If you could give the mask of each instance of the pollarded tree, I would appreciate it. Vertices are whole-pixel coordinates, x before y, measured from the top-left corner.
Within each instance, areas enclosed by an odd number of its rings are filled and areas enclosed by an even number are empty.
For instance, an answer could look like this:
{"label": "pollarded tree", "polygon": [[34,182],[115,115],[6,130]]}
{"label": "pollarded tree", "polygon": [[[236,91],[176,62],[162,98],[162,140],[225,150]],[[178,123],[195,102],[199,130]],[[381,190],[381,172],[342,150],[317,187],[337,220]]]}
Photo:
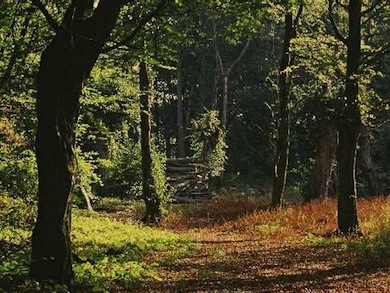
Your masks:
{"label": "pollarded tree", "polygon": [[70,285],[73,279],[70,235],[71,223],[71,194],[74,182],[75,170],[75,130],[79,109],[79,100],[83,86],[103,47],[110,36],[122,7],[127,3],[134,5],[135,1],[116,0],[86,1],[73,0],[69,3],[61,23],[57,22],[43,4],[38,0],[33,1],[42,12],[50,25],[55,30],[55,35],[42,54],[40,64],[38,79],[37,107],[38,125],[36,143],[36,152],[39,178],[38,197],[38,216],[32,237],[32,257],[30,275],[37,280],[52,280],[58,283]]}

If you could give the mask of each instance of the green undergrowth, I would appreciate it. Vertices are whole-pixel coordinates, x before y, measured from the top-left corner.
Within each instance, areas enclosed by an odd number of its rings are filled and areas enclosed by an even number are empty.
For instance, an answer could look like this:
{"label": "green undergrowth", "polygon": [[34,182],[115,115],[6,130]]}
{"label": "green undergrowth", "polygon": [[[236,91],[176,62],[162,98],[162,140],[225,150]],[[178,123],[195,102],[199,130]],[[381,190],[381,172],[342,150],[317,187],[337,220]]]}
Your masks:
{"label": "green undergrowth", "polygon": [[185,256],[191,253],[193,247],[191,241],[176,234],[160,230],[155,228],[145,227],[135,224],[121,223],[95,213],[93,214],[78,211],[74,220],[73,237],[74,249],[81,262],[74,266],[75,275],[77,283],[89,286],[93,290],[97,290],[101,289],[110,290],[117,288],[126,288],[133,287],[146,277],[154,277],[154,269],[161,263],[167,260],[159,259],[158,262],[154,261],[146,261],[148,255],[156,251],[166,252],[166,258],[177,258]]}
{"label": "green undergrowth", "polygon": [[[157,278],[155,270],[161,263],[165,263],[170,260],[186,256],[192,253],[193,247],[191,240],[182,236],[156,228],[145,227],[135,223],[123,223],[97,213],[91,213],[74,209],[72,225],[72,238],[74,258],[75,291],[88,292],[102,292],[107,291],[114,292],[136,288],[146,277]],[[29,202],[0,197],[0,216],[1,220],[0,239],[0,292],[34,292],[38,290],[37,284],[29,280],[28,275],[31,246],[30,239],[36,213],[34,206]],[[154,259],[150,256],[158,251],[165,259]],[[47,286],[39,291],[49,292],[53,287]]]}

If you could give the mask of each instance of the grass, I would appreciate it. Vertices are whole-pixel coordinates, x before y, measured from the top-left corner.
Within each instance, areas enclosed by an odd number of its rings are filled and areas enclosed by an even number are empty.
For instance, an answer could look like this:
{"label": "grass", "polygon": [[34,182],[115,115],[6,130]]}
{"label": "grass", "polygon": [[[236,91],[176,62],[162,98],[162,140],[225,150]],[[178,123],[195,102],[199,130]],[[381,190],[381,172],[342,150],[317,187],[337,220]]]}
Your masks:
{"label": "grass", "polygon": [[[157,273],[160,267],[176,266],[178,259],[198,255],[197,246],[184,234],[191,235],[191,231],[201,231],[207,240],[218,233],[271,242],[288,241],[302,243],[308,247],[335,248],[338,254],[334,262],[346,261],[351,265],[376,267],[390,266],[390,198],[382,197],[359,201],[358,207],[361,225],[365,238],[343,238],[330,236],[337,227],[337,204],[335,200],[316,201],[309,204],[292,204],[272,212],[267,209],[268,198],[235,194],[203,203],[183,206],[172,206],[160,229],[141,226],[129,218],[137,218],[138,214],[122,203],[122,208],[114,208],[114,202],[104,203],[112,209],[104,208],[105,213],[89,212],[74,210],[72,238],[74,252],[82,261],[74,264],[75,290],[92,292],[133,290],[146,280],[159,279],[162,275]],[[0,252],[0,289],[15,292],[36,290],[36,285],[28,280],[28,268],[30,260],[30,237],[36,213],[31,202],[3,197],[0,197]],[[228,250],[220,247],[214,249],[210,255],[222,265],[231,260]],[[186,273],[178,271],[179,276]]]}
{"label": "grass", "polygon": [[[75,290],[93,292],[113,291],[129,289],[133,289],[142,282],[144,278],[153,278],[155,269],[162,263],[174,258],[179,258],[191,254],[193,249],[192,240],[178,234],[149,227],[144,227],[135,223],[123,223],[97,213],[90,213],[74,209],[72,239],[74,253],[78,256],[79,262],[74,264],[75,282]],[[12,200],[8,198],[0,198],[2,222],[2,228],[0,232],[0,250],[6,252],[0,256],[0,289],[13,292],[36,291],[37,285],[28,280],[28,268],[30,260],[30,240],[33,221],[23,222],[23,210],[27,213],[30,204],[19,200]],[[148,260],[149,256],[155,253],[165,254],[165,258],[152,262]],[[12,214],[16,207],[21,210],[18,215]],[[34,210],[30,218],[34,219]],[[44,291],[54,289],[49,289],[40,289]]]}

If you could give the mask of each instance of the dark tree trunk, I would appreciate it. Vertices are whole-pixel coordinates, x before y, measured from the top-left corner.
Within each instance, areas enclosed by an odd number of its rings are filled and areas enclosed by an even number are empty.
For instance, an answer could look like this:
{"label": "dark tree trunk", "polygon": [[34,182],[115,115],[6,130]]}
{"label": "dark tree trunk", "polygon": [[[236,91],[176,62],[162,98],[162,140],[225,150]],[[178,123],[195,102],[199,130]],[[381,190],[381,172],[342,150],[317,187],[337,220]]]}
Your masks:
{"label": "dark tree trunk", "polygon": [[310,201],[316,199],[324,199],[329,197],[329,192],[332,179],[333,164],[336,157],[337,141],[337,132],[332,126],[328,125],[323,125],[320,130],[320,132],[316,147],[315,160],[309,181],[308,189],[305,193],[305,201]]}
{"label": "dark tree trunk", "polygon": [[183,87],[183,78],[181,64],[180,60],[181,56],[179,54],[178,59],[179,59],[177,67],[177,116],[178,138],[178,157],[183,159],[186,155],[185,148],[185,131],[184,114]]}
{"label": "dark tree trunk", "polygon": [[146,63],[143,61],[140,65],[139,77],[140,87],[141,125],[141,138],[142,160],[143,188],[143,197],[146,207],[145,215],[142,220],[144,223],[153,224],[160,222],[161,218],[160,200],[156,192],[152,172],[151,142],[151,121],[150,114],[151,116],[150,95],[150,80]]}
{"label": "dark tree trunk", "polygon": [[357,196],[355,172],[357,143],[361,125],[361,121],[358,97],[359,91],[358,77],[361,53],[361,0],[350,0],[348,8],[349,18],[349,34],[346,41],[347,47],[347,69],[345,93],[344,92],[345,104],[339,122],[338,128],[339,134],[339,145],[337,155],[338,193],[338,232],[342,234],[361,234],[358,218],[357,209]]}
{"label": "dark tree trunk", "polygon": [[280,206],[285,188],[287,173],[290,139],[290,114],[289,107],[291,79],[290,75],[287,69],[292,65],[292,58],[290,52],[290,47],[291,41],[295,35],[295,30],[293,22],[293,15],[291,11],[286,12],[285,19],[285,30],[281,61],[280,60],[278,87],[279,92],[278,97],[279,106],[278,107],[278,123],[276,149],[274,164],[273,184],[272,193],[271,209],[276,208]]}
{"label": "dark tree trunk", "polygon": [[360,147],[358,153],[358,166],[362,173],[362,177],[367,181],[368,189],[368,196],[376,196],[383,195],[383,190],[382,185],[378,177],[378,173],[373,163],[371,158],[371,154],[370,135],[368,126],[364,126],[362,129],[361,134],[359,141],[359,145]]}
{"label": "dark tree trunk", "polygon": [[84,13],[87,7],[79,7],[79,4],[72,4],[65,15],[62,27],[59,27],[54,38],[42,54],[38,78],[37,108],[38,124],[36,143],[36,153],[39,179],[38,194],[38,216],[32,237],[32,260],[29,274],[37,281],[50,280],[70,286],[73,278],[70,235],[71,223],[71,194],[74,182],[75,168],[75,156],[74,152],[75,138],[75,129],[79,108],[79,99],[84,81],[89,74],[98,56],[105,41],[108,37],[118,16],[121,5],[119,1],[110,1],[106,0],[101,2],[90,18],[84,19]]}

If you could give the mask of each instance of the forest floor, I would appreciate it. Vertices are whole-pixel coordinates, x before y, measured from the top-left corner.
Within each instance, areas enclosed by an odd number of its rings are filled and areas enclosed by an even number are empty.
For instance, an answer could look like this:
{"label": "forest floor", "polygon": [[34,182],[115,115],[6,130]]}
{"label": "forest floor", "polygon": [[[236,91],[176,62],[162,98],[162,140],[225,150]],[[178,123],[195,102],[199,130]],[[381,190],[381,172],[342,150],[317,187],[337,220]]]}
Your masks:
{"label": "forest floor", "polygon": [[282,210],[271,212],[253,205],[250,201],[237,198],[228,200],[216,201],[200,205],[185,212],[171,212],[164,223],[165,229],[179,233],[194,240],[195,248],[192,254],[178,259],[161,262],[164,257],[160,252],[150,255],[147,260],[152,263],[160,261],[154,277],[146,280],[138,292],[390,292],[390,282],[389,253],[383,252],[389,250],[390,243],[383,241],[383,236],[378,236],[379,229],[384,233],[384,222],[389,223],[383,216],[389,209],[389,200],[385,198],[361,202],[360,209],[362,226],[368,236],[364,238],[345,238],[321,236],[329,234],[336,226],[336,201],[318,202],[313,204],[292,206]]}

